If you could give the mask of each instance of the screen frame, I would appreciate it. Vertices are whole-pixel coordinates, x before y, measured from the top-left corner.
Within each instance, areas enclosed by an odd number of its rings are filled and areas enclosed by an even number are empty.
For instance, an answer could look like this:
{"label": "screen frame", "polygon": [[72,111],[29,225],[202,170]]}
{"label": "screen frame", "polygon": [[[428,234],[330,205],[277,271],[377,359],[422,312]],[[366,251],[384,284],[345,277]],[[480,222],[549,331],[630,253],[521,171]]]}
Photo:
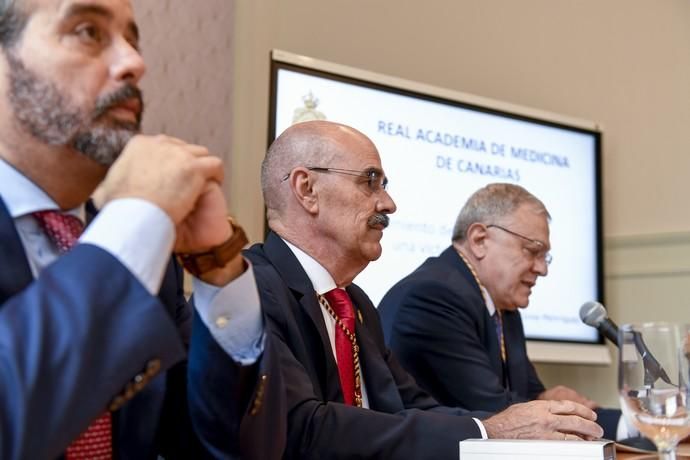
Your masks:
{"label": "screen frame", "polygon": [[[329,62],[274,49],[270,54],[269,115],[267,137],[267,147],[271,144],[276,134],[276,115],[278,72],[282,69],[304,73],[310,75],[443,104],[504,117],[593,135],[595,148],[594,157],[594,186],[596,230],[594,241],[596,245],[596,261],[598,269],[596,281],[597,301],[605,304],[602,190],[602,141],[603,133],[600,125],[594,122],[541,110],[412,81]],[[558,362],[604,364],[610,363],[610,357],[602,335],[598,334],[598,341],[587,341],[560,339],[528,338],[528,351],[534,362]],[[572,346],[582,346],[588,350],[585,357],[578,353],[573,357]],[[268,232],[268,226],[265,220],[265,231]]]}

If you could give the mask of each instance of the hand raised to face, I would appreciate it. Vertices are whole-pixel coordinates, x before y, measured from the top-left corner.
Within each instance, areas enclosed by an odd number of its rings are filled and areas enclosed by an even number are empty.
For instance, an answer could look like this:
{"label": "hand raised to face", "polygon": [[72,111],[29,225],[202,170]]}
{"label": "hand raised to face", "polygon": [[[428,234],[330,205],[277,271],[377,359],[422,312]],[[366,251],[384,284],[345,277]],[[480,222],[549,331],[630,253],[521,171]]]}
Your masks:
{"label": "hand raised to face", "polygon": [[[110,169],[102,185],[104,204],[116,198],[138,198],[146,200],[158,206],[169,216],[176,227],[194,211],[202,195],[209,192],[209,183],[221,184],[223,179],[223,169],[221,159],[211,155],[205,147],[186,143],[178,139],[161,135],[157,136],[137,135],[129,142],[119,158]],[[203,202],[214,206],[221,206],[217,197],[209,203],[208,199]]]}

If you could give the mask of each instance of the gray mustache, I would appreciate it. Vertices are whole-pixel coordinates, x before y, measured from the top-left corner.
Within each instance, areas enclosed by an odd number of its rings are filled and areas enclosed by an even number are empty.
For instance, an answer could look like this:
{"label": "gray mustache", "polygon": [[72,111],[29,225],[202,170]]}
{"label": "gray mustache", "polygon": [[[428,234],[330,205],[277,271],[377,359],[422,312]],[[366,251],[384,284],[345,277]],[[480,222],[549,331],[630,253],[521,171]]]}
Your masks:
{"label": "gray mustache", "polygon": [[143,112],[143,98],[141,90],[130,82],[117,90],[97,100],[93,116],[93,119],[97,119],[114,106],[131,98],[136,98],[141,105],[141,111],[137,117],[139,123]]}
{"label": "gray mustache", "polygon": [[380,225],[384,227],[382,228],[385,228],[389,225],[390,221],[389,217],[386,214],[378,213],[373,215],[368,219],[368,224],[370,227],[374,227]]}

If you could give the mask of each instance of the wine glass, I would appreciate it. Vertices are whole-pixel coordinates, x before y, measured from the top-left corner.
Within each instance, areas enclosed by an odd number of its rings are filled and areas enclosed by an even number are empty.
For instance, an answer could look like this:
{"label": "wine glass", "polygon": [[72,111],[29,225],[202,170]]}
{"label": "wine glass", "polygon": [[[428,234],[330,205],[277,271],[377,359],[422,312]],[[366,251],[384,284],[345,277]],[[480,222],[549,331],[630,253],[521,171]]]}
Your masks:
{"label": "wine glass", "polygon": [[688,405],[690,343],[689,339],[690,326],[660,322],[658,323],[628,324],[622,326],[619,331],[619,392],[623,414],[643,435],[651,439],[657,447],[660,459],[675,460],[677,443],[690,434],[690,415]]}

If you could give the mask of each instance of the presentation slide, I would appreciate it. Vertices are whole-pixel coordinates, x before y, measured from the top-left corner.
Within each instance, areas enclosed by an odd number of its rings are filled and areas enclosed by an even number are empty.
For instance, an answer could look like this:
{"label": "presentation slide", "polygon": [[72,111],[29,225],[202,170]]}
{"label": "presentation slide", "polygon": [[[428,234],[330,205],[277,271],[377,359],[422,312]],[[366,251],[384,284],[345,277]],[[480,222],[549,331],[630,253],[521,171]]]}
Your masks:
{"label": "presentation slide", "polygon": [[391,286],[416,268],[428,257],[436,256],[451,244],[451,233],[457,214],[471,193],[488,183],[506,182],[520,184],[544,202],[552,217],[550,228],[553,260],[547,276],[538,280],[529,305],[522,313],[527,338],[588,342],[597,342],[597,331],[582,324],[578,316],[579,306],[598,297],[597,198],[597,133],[529,121],[486,110],[467,109],[456,102],[441,102],[369,84],[278,67],[273,81],[276,136],[293,123],[314,119],[324,119],[347,124],[365,133],[377,145],[389,183],[389,192],[397,205],[397,212],[391,215],[391,224],[384,232],[382,257],[368,266],[355,280],[377,304]]}

